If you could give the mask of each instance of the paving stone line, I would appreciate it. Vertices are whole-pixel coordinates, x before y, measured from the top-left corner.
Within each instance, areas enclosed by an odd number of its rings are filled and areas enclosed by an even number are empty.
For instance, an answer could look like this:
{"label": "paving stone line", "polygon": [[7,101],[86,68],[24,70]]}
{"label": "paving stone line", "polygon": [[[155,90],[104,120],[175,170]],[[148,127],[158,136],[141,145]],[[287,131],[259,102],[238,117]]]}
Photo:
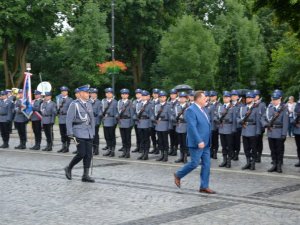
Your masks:
{"label": "paving stone line", "polygon": [[[242,203],[256,205],[261,205],[274,208],[279,208],[293,210],[300,211],[300,207],[291,207],[287,205],[299,206],[299,204],[292,204],[288,202],[277,201],[268,199],[267,202],[262,202],[267,200],[265,199],[260,199],[259,203],[256,199],[252,200],[247,197],[247,199],[242,199],[246,197],[240,196],[235,196],[237,197],[222,195],[221,194],[210,196],[203,194],[195,193],[195,191],[191,192],[185,192],[187,191],[182,189],[178,190],[177,188],[172,188],[163,186],[161,187],[155,187],[155,185],[149,184],[144,185],[136,182],[124,181],[110,179],[95,177],[99,182],[95,183],[99,185],[105,184],[108,185],[120,186],[120,185],[131,188],[135,188],[145,190],[149,190],[161,192],[171,193],[201,197],[207,198],[210,197],[216,199],[228,201],[238,203]],[[0,171],[7,172],[12,172],[12,170],[19,174],[27,174],[45,177],[64,179],[66,179],[64,174],[58,173],[50,173],[46,171],[31,170],[17,169],[11,169],[0,169]],[[81,177],[75,175],[72,177]]]}

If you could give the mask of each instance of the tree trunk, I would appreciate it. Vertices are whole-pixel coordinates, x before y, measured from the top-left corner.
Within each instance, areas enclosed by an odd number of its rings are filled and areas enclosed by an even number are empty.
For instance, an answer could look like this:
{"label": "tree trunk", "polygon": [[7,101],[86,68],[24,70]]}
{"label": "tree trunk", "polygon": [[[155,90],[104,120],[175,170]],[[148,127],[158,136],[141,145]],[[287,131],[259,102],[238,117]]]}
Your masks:
{"label": "tree trunk", "polygon": [[[8,38],[4,38],[3,43],[3,48],[2,55],[3,65],[5,77],[5,82],[6,88],[18,87],[22,84],[24,77],[24,73],[26,69],[26,56],[30,41],[29,39],[24,39],[21,35],[17,35],[14,48],[15,48],[14,61],[13,63],[10,63],[9,54],[9,40]],[[11,67],[10,69],[10,65],[12,65]]]}
{"label": "tree trunk", "polygon": [[132,60],[132,70],[134,78],[134,89],[138,88],[138,83],[139,85],[142,81],[143,73],[143,58],[144,48],[142,44],[140,44],[137,49],[135,56],[133,56],[131,62]]}

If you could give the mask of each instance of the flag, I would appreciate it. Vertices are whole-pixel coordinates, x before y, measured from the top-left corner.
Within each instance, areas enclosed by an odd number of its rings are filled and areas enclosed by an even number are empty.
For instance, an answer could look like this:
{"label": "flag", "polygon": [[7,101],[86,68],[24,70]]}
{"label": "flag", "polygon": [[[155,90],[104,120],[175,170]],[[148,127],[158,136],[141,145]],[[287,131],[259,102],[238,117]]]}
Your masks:
{"label": "flag", "polygon": [[31,84],[31,78],[32,74],[27,72],[25,72],[25,76],[23,88],[22,108],[23,108],[22,111],[25,116],[29,119],[32,113],[33,113],[32,105],[32,101]]}

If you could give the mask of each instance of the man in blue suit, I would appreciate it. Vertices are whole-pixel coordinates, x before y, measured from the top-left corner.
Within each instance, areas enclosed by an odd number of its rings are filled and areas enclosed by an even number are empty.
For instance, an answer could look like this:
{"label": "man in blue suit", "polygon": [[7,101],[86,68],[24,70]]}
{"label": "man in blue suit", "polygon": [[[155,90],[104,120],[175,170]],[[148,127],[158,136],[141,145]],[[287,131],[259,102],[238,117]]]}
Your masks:
{"label": "man in blue suit", "polygon": [[207,115],[204,110],[207,98],[203,91],[197,91],[194,96],[194,100],[195,104],[193,104],[187,109],[184,117],[187,123],[187,146],[188,146],[191,158],[191,161],[186,164],[181,168],[174,174],[175,179],[175,183],[180,189],[180,180],[189,173],[193,170],[197,168],[201,158],[202,166],[200,176],[200,187],[199,192],[203,193],[212,194],[217,193],[209,188],[210,162],[210,132],[211,126]]}

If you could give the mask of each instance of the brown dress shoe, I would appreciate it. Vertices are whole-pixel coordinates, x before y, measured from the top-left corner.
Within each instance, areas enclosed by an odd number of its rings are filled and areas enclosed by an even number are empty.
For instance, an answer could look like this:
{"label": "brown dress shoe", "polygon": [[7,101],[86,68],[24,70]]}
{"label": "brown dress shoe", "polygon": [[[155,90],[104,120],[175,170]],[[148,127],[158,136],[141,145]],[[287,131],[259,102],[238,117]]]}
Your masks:
{"label": "brown dress shoe", "polygon": [[174,173],[174,180],[175,184],[179,189],[181,185],[180,180],[181,179],[176,176],[176,173]]}
{"label": "brown dress shoe", "polygon": [[201,193],[212,194],[216,194],[216,192],[209,188],[204,188],[206,189],[200,189],[199,192]]}

